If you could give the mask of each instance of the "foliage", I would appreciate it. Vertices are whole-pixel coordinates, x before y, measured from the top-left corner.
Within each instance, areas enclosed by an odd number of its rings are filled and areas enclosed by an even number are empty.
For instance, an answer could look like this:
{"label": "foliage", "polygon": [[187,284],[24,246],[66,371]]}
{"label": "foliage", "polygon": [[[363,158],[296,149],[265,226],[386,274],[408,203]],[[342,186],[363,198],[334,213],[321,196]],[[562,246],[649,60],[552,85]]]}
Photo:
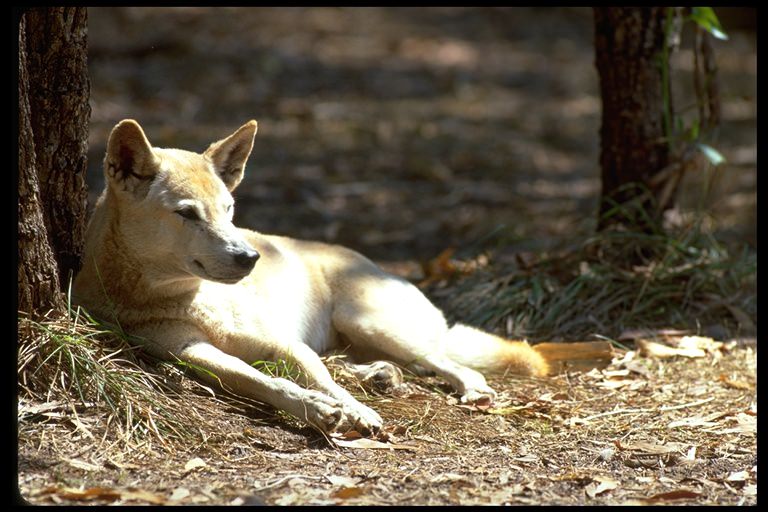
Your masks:
{"label": "foliage", "polygon": [[674,34],[681,28],[674,22],[677,10],[671,7],[667,11],[664,28],[666,41],[659,63],[662,75],[664,103],[665,130],[667,141],[674,153],[680,156],[685,154],[686,148],[691,147],[700,152],[714,166],[724,163],[725,159],[719,151],[704,142],[710,136],[705,127],[713,128],[719,120],[705,118],[705,105],[720,101],[711,87],[701,87],[700,82],[710,83],[715,80],[714,70],[700,68],[699,60],[706,58],[707,45],[700,44],[701,38],[706,38],[706,34],[699,34],[700,29],[723,41],[728,39],[713,9],[709,7],[692,7],[685,20],[695,22],[697,42],[694,46],[694,75],[696,98],[699,116],[692,121],[689,127],[684,126],[682,117],[675,115],[671,108],[671,92],[669,70],[669,48],[674,45],[679,34]]}

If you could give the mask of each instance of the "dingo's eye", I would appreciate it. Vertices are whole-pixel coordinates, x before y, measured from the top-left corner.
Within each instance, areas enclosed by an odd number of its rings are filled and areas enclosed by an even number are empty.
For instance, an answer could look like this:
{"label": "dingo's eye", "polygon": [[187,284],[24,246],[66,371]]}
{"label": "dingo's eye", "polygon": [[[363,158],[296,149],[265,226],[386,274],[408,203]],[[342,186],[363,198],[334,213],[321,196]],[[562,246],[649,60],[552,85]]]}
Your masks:
{"label": "dingo's eye", "polygon": [[194,221],[200,220],[200,217],[197,212],[195,208],[187,207],[189,208],[183,208],[175,211],[177,214],[186,219]]}

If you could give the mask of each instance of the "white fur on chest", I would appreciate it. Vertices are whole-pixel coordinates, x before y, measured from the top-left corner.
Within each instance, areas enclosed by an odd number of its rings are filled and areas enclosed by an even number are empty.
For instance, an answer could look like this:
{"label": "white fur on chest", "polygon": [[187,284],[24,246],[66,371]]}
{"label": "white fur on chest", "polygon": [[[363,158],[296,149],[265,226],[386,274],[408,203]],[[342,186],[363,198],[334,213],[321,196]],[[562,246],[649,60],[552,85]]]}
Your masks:
{"label": "white fur on chest", "polygon": [[236,337],[240,339],[246,338],[265,345],[280,345],[299,342],[309,346],[316,352],[321,353],[333,347],[334,341],[331,326],[331,305],[312,290],[308,274],[302,265],[291,265],[288,270],[256,280],[248,280],[232,285],[221,284],[207,281],[203,282],[195,300],[196,308],[204,314],[206,323],[215,324],[214,328],[220,338],[211,341],[227,352],[227,341]]}

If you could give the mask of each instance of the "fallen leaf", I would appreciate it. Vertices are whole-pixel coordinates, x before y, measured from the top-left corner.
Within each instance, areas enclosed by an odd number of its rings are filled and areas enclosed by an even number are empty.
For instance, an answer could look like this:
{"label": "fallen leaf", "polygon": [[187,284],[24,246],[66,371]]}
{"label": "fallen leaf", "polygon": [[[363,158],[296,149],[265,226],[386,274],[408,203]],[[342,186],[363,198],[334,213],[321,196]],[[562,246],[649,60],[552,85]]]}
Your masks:
{"label": "fallen leaf", "polygon": [[639,374],[646,378],[650,377],[651,373],[650,369],[644,364],[641,361],[634,360],[623,363],[625,368],[634,373]]}
{"label": "fallen leaf", "polygon": [[460,481],[468,481],[464,475],[448,472],[450,473],[443,473],[434,477],[430,481],[430,483],[459,482]]}
{"label": "fallen leaf", "polygon": [[736,427],[719,430],[707,430],[707,432],[720,435],[733,433],[748,434],[756,434],[757,423],[756,418],[757,417],[740,411],[734,418],[737,423]]}
{"label": "fallen leaf", "polygon": [[363,494],[363,490],[358,487],[344,487],[335,490],[331,493],[331,497],[344,500],[357,497]]}
{"label": "fallen leaf", "polygon": [[78,489],[67,487],[49,487],[42,492],[42,494],[50,494],[59,498],[77,501],[87,501],[99,499],[110,501],[115,501],[120,499],[138,501],[145,501],[154,504],[165,504],[166,500],[162,496],[143,490],[125,490],[102,487],[96,487],[84,489]]}
{"label": "fallen leaf", "polygon": [[595,498],[599,494],[617,488],[619,484],[619,482],[607,477],[595,476],[593,478],[593,482],[586,486],[585,491],[587,495],[591,498]]}
{"label": "fallen leaf", "polygon": [[633,350],[629,350],[621,354],[617,355],[611,362],[611,364],[620,367],[634,360],[637,355],[637,352]]}
{"label": "fallen leaf", "polygon": [[602,372],[605,378],[609,379],[617,377],[625,377],[630,374],[628,369],[620,369],[618,370],[603,370]]}
{"label": "fallen leaf", "polygon": [[326,475],[326,477],[332,485],[339,487],[353,487],[357,485],[359,479],[344,476],[336,475]]}
{"label": "fallen leaf", "polygon": [[103,499],[111,501],[117,500],[121,498],[121,492],[117,489],[101,487],[96,487],[84,489],[78,489],[67,487],[49,488],[50,494],[54,494],[61,498],[66,499],[80,501],[87,501],[95,499]]}
{"label": "fallen leaf", "polygon": [[93,471],[98,471],[102,469],[102,467],[98,465],[91,464],[81,460],[75,459],[62,459],[65,461],[71,466],[75,468],[90,472]]}
{"label": "fallen leaf", "polygon": [[670,422],[667,426],[667,428],[687,427],[705,427],[714,426],[718,423],[712,421],[723,417],[729,415],[729,412],[717,412],[704,416],[694,416]]}
{"label": "fallen leaf", "polygon": [[663,501],[667,501],[685,499],[693,499],[701,496],[701,494],[688,490],[681,489],[658,494],[652,496],[644,499],[646,501],[650,502]]}
{"label": "fallen leaf", "polygon": [[596,368],[594,368],[589,371],[584,373],[582,377],[588,377],[588,378],[601,380],[603,379],[603,375],[601,371]]}
{"label": "fallen leaf", "polygon": [[435,444],[442,444],[442,442],[430,436],[426,435],[413,435],[411,439],[424,441]]}
{"label": "fallen leaf", "polygon": [[364,437],[360,432],[353,430],[349,430],[348,432],[342,433],[340,437],[347,440],[358,439]]}
{"label": "fallen leaf", "polygon": [[145,501],[154,504],[165,504],[167,500],[163,497],[148,491],[142,490],[123,490],[121,494],[122,499],[126,500],[141,501]]}
{"label": "fallen leaf", "polygon": [[747,484],[749,485],[745,485],[742,489],[742,493],[747,496],[756,496],[757,492],[756,488],[756,484]]}
{"label": "fallen leaf", "polygon": [[519,457],[515,457],[514,460],[524,462],[535,462],[539,461],[539,457],[533,454],[528,453],[530,454],[525,454]]}
{"label": "fallen leaf", "polygon": [[471,411],[488,412],[492,405],[489,403],[472,403],[468,404],[459,404],[455,406],[457,407]]}
{"label": "fallen leaf", "polygon": [[660,455],[679,452],[683,450],[686,445],[682,443],[671,442],[663,445],[649,442],[637,442],[630,444],[622,444],[617,447],[620,449],[626,451],[632,451],[639,452],[643,454],[654,455]]}
{"label": "fallen leaf", "polygon": [[[61,417],[67,415],[58,411],[60,411],[67,411],[66,403],[60,401],[48,402],[41,404],[32,404],[20,400],[18,407],[18,414],[20,418],[25,416],[44,415],[52,417]],[[49,414],[53,411],[57,411],[55,414]]]}
{"label": "fallen leaf", "polygon": [[700,348],[690,347],[677,348],[646,340],[638,339],[636,342],[640,354],[648,357],[652,357],[662,359],[680,356],[692,358],[706,357],[706,352]]}
{"label": "fallen leaf", "polygon": [[725,374],[721,374],[718,379],[719,381],[724,383],[727,387],[735,389],[750,390],[754,387],[751,384],[743,380],[730,379]]}
{"label": "fallen leaf", "polygon": [[756,416],[748,413],[740,412],[736,416],[736,420],[743,432],[756,433],[757,421]]}
{"label": "fallen leaf", "polygon": [[703,350],[712,351],[719,350],[723,346],[723,342],[715,341],[714,338],[701,336],[690,335],[688,336],[684,336],[676,340],[672,338],[671,342],[681,348],[698,348]]}
{"label": "fallen leaf", "polygon": [[180,488],[175,489],[169,499],[171,501],[179,501],[186,498],[190,495],[190,491],[186,488],[182,487],[178,487]]}
{"label": "fallen leaf", "polygon": [[204,467],[208,464],[199,457],[197,457],[190,460],[185,464],[184,471],[186,473],[198,468]]}
{"label": "fallen leaf", "polygon": [[391,434],[400,435],[404,435],[407,431],[407,427],[406,427],[402,425],[387,425],[389,426],[385,426],[383,430]]}
{"label": "fallen leaf", "polygon": [[533,408],[533,403],[528,403],[521,406],[516,406],[498,407],[488,408],[486,412],[490,414],[501,415],[505,415],[514,414],[520,411]]}
{"label": "fallen leaf", "polygon": [[746,471],[740,471],[736,472],[732,472],[726,477],[726,481],[733,482],[742,482],[746,481],[749,477],[749,473]]}
{"label": "fallen leaf", "polygon": [[448,279],[456,275],[466,275],[471,273],[478,268],[485,266],[487,263],[487,258],[478,257],[477,259],[468,262],[452,259],[451,258],[455,252],[455,248],[447,248],[441,252],[438,256],[422,264],[422,271],[425,277],[419,285],[430,284],[437,281]]}
{"label": "fallen leaf", "polygon": [[642,380],[632,379],[624,379],[620,380],[608,380],[601,382],[595,383],[596,386],[608,389],[616,389],[627,388],[628,391],[633,391],[647,386],[647,382]]}
{"label": "fallen leaf", "polygon": [[598,458],[606,462],[612,460],[615,454],[615,450],[611,448],[605,448],[599,451]]}
{"label": "fallen leaf", "polygon": [[639,338],[650,338],[664,336],[678,336],[685,335],[690,331],[673,329],[632,329],[623,331],[617,338],[619,340],[635,340]]}

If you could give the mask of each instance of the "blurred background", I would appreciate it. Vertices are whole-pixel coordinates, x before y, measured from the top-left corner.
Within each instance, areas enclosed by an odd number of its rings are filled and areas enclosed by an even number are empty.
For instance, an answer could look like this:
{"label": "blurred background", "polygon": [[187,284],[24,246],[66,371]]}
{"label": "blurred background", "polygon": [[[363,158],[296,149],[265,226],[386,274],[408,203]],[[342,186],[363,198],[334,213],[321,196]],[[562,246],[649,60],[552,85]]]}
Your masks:
{"label": "blurred background", "polygon": [[[259,130],[242,185],[236,190],[236,224],[256,230],[349,245],[399,273],[418,280],[419,265],[449,247],[468,257],[490,249],[501,258],[519,252],[547,250],[593,231],[600,188],[598,160],[601,107],[594,64],[592,9],[583,8],[293,8],[88,8],[89,58],[92,109],[88,181],[92,202],[103,187],[101,164],[109,131],[122,118],[138,119],[153,145],[203,151],[209,143],[228,135],[251,118],[259,121]],[[680,203],[682,211],[708,211],[709,226],[726,244],[756,246],[756,9],[715,9],[730,40],[715,42],[724,119],[715,146],[728,160],[721,168],[686,177]],[[681,49],[672,58],[675,107],[682,109],[694,102],[690,75],[693,69],[691,46],[684,33]]]}

